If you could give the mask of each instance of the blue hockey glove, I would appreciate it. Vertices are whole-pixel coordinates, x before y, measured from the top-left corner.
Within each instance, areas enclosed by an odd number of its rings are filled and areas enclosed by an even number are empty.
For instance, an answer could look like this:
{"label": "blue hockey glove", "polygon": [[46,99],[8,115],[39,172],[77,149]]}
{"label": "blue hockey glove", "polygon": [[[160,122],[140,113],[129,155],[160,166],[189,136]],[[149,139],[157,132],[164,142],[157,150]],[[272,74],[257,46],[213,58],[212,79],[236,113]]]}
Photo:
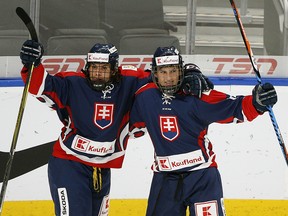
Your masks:
{"label": "blue hockey glove", "polygon": [[201,98],[202,94],[202,92],[208,91],[214,88],[214,84],[205,76],[202,73],[197,65],[190,63],[191,64],[186,64],[184,67],[184,79],[181,87],[184,94],[189,95],[193,95],[199,98]]}
{"label": "blue hockey glove", "polygon": [[256,108],[258,112],[263,113],[267,111],[268,111],[267,106],[269,106],[273,107],[273,106],[277,101],[277,94],[273,85],[269,83],[266,83],[261,85],[259,84],[255,86],[252,92],[253,100],[253,104],[255,108]]}
{"label": "blue hockey glove", "polygon": [[43,55],[44,51],[43,45],[33,40],[26,40],[23,44],[20,53],[20,58],[22,62],[22,64],[26,66],[27,67],[33,63],[34,63],[35,68],[36,67],[40,64],[42,55]]}

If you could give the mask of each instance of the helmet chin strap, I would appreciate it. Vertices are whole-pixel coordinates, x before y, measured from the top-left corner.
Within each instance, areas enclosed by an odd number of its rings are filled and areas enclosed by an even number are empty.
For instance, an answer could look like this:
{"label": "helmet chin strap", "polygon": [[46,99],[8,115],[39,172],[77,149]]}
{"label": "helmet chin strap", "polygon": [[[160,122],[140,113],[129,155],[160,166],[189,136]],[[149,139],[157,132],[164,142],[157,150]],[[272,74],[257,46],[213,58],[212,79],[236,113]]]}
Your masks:
{"label": "helmet chin strap", "polygon": [[100,91],[105,90],[106,86],[109,85],[110,81],[105,82],[105,81],[102,80],[92,81],[89,75],[89,71],[82,70],[83,73],[85,74],[87,82],[88,82],[90,86],[93,90]]}
{"label": "helmet chin strap", "polygon": [[107,84],[108,83],[102,82],[92,82],[90,79],[90,83],[92,88],[97,91],[101,91],[104,90]]}
{"label": "helmet chin strap", "polygon": [[161,86],[159,87],[163,93],[170,95],[172,95],[176,93],[178,89],[176,85],[169,87],[165,87]]}

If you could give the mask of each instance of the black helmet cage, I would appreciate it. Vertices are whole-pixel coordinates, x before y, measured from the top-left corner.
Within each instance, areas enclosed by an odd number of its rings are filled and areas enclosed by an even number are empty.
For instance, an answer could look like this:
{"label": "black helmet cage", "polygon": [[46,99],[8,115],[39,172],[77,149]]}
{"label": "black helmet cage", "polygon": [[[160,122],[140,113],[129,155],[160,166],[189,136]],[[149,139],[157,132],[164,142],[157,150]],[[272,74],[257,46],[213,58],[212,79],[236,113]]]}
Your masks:
{"label": "black helmet cage", "polygon": [[[173,46],[169,47],[158,47],[156,50],[152,59],[152,78],[153,82],[157,85],[161,92],[171,95],[175,94],[179,89],[182,84],[184,78],[183,69],[183,62],[182,57],[177,49]],[[161,86],[158,81],[158,79],[155,75],[159,66],[178,66],[180,71],[178,83],[174,86],[168,87]]]}
{"label": "black helmet cage", "polygon": [[[87,55],[85,68],[83,71],[91,87],[95,90],[100,91],[105,90],[106,86],[110,85],[111,83],[115,83],[120,81],[120,75],[118,69],[119,60],[119,56],[118,52],[116,48],[113,44],[101,44],[97,43],[92,47]],[[111,75],[109,80],[105,82],[101,82],[93,81],[90,79],[90,75],[89,68],[92,63],[110,63]]]}

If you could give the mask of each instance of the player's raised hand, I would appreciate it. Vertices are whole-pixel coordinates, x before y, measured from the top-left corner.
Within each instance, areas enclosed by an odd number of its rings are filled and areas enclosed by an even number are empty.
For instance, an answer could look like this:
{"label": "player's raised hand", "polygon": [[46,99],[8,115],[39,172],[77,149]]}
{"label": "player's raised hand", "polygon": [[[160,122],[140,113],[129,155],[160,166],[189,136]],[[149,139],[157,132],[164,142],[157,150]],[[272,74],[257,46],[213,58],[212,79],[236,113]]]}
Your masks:
{"label": "player's raised hand", "polygon": [[34,63],[35,68],[36,67],[40,64],[42,55],[43,55],[44,51],[43,45],[40,43],[33,40],[26,40],[23,44],[20,53],[20,58],[22,62],[26,67]]}
{"label": "player's raised hand", "polygon": [[274,103],[275,105],[277,101],[277,95],[276,91],[274,87],[271,83],[265,83],[263,84],[259,84],[255,86],[252,92],[253,100],[253,104],[256,109],[261,113],[268,111],[267,106],[269,106],[273,107]]}

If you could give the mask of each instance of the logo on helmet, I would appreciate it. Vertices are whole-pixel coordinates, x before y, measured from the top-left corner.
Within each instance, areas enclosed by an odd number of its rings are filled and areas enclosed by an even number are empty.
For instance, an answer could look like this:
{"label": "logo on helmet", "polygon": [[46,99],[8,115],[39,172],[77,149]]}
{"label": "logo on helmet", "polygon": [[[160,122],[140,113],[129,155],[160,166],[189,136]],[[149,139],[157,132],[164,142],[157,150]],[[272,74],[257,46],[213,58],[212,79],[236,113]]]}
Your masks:
{"label": "logo on helmet", "polygon": [[87,58],[87,62],[103,62],[108,63],[109,61],[109,54],[103,53],[88,53]]}
{"label": "logo on helmet", "polygon": [[167,65],[179,64],[179,56],[177,55],[172,55],[170,56],[163,56],[157,57],[155,58],[156,62],[157,67],[158,66]]}
{"label": "logo on helmet", "polygon": [[114,45],[113,47],[109,49],[110,54],[111,53],[114,53],[118,51],[116,47]]}

